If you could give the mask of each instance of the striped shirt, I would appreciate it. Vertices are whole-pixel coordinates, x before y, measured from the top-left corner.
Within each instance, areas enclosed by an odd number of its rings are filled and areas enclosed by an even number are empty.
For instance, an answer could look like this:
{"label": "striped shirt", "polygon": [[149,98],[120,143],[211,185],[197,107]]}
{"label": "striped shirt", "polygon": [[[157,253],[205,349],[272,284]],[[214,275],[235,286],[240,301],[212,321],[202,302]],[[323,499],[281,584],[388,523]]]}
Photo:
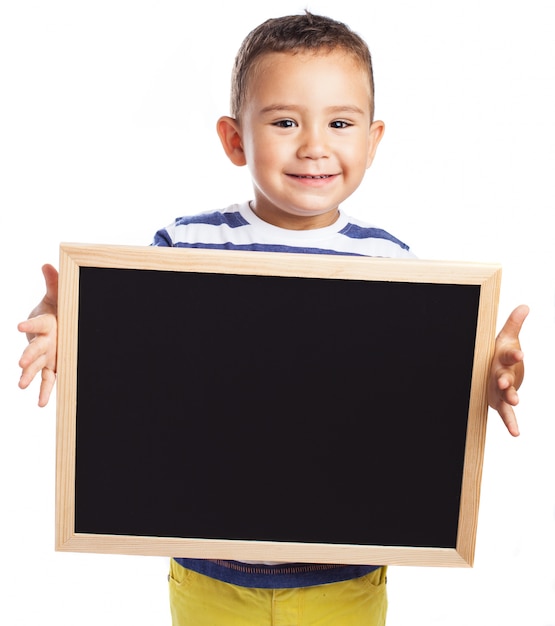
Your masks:
{"label": "striped shirt", "polygon": [[415,258],[408,246],[384,230],[347,216],[341,210],[336,222],[327,227],[308,230],[291,230],[274,226],[260,219],[251,209],[248,202],[241,204],[233,205],[223,210],[181,217],[155,234],[153,245],[158,246],[258,251],[351,255],[392,258]]}
{"label": "striped shirt", "polygon": [[[332,225],[322,228],[298,231],[280,228],[263,221],[250,209],[249,202],[230,206],[223,210],[181,217],[155,234],[153,246],[253,251],[348,255],[393,258],[416,258],[408,246],[384,230],[347,216],[340,210],[338,219]],[[175,558],[178,563],[189,569],[224,582],[251,588],[297,588],[343,581],[361,577],[381,567],[374,565],[354,565],[287,563],[259,563],[203,559]]]}

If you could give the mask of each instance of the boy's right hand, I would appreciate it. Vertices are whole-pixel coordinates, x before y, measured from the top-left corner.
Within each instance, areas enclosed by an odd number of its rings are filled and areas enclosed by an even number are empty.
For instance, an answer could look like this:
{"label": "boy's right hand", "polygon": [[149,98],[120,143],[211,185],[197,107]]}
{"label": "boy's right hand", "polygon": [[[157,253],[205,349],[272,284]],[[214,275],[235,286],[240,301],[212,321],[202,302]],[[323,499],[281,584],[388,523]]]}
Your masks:
{"label": "boy's right hand", "polygon": [[58,271],[51,265],[44,265],[42,269],[46,285],[46,293],[42,300],[33,310],[28,319],[18,324],[18,331],[26,333],[29,344],[24,351],[19,362],[22,372],[18,386],[23,389],[28,387],[39,371],[41,372],[41,381],[38,406],[44,407],[48,402],[56,380],[57,338]]}

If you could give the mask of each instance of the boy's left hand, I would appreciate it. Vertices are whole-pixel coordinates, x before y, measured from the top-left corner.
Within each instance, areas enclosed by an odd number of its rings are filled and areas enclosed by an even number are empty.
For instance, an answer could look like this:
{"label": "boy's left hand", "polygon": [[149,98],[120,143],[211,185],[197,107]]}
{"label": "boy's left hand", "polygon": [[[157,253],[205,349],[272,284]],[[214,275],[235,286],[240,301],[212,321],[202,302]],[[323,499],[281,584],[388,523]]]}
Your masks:
{"label": "boy's left hand", "polygon": [[524,375],[523,353],[520,348],[519,333],[529,312],[528,306],[520,304],[511,314],[496,339],[495,350],[491,365],[488,386],[488,404],[499,413],[511,435],[516,437],[520,434],[513,407],[517,405],[519,401],[517,392],[522,382]]}

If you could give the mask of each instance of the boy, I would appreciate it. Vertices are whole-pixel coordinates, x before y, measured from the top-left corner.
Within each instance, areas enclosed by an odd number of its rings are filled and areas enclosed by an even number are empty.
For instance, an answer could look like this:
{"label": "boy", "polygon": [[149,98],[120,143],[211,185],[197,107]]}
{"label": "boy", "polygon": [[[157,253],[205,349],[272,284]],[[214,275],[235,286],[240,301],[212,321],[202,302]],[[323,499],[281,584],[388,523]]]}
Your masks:
{"label": "boy", "polygon": [[[180,218],[155,234],[154,245],[395,257],[414,257],[408,247],[387,232],[345,216],[339,205],[356,190],[372,162],[385,128],[383,122],[373,120],[374,96],[371,58],[365,42],[342,23],[308,13],[269,20],[249,33],[237,55],[232,79],[231,115],[218,119],[217,130],[226,154],[235,166],[249,166],[253,182],[253,201],[219,211]],[[243,624],[257,626],[274,623],[331,625],[384,624],[387,606],[384,567],[264,563],[182,559],[171,560],[170,589],[173,625]],[[39,405],[46,405],[55,380],[57,274],[52,266],[43,267],[48,294],[19,329],[32,339],[19,362],[23,370],[20,386],[26,388],[39,369],[42,375]],[[523,357],[517,336],[529,309],[523,305],[514,310],[497,339],[488,388],[490,405],[499,412],[512,436],[519,435],[513,408],[519,400],[516,392],[523,379]]]}

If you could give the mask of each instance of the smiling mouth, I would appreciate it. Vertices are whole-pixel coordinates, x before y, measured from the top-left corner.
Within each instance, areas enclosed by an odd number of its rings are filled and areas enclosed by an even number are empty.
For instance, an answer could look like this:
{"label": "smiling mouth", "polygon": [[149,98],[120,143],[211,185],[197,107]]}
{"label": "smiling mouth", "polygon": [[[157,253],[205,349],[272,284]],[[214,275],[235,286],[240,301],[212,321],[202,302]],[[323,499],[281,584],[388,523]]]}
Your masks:
{"label": "smiling mouth", "polygon": [[305,179],[312,179],[314,180],[325,179],[333,177],[335,175],[302,175],[290,174],[290,176],[292,176],[296,178]]}

